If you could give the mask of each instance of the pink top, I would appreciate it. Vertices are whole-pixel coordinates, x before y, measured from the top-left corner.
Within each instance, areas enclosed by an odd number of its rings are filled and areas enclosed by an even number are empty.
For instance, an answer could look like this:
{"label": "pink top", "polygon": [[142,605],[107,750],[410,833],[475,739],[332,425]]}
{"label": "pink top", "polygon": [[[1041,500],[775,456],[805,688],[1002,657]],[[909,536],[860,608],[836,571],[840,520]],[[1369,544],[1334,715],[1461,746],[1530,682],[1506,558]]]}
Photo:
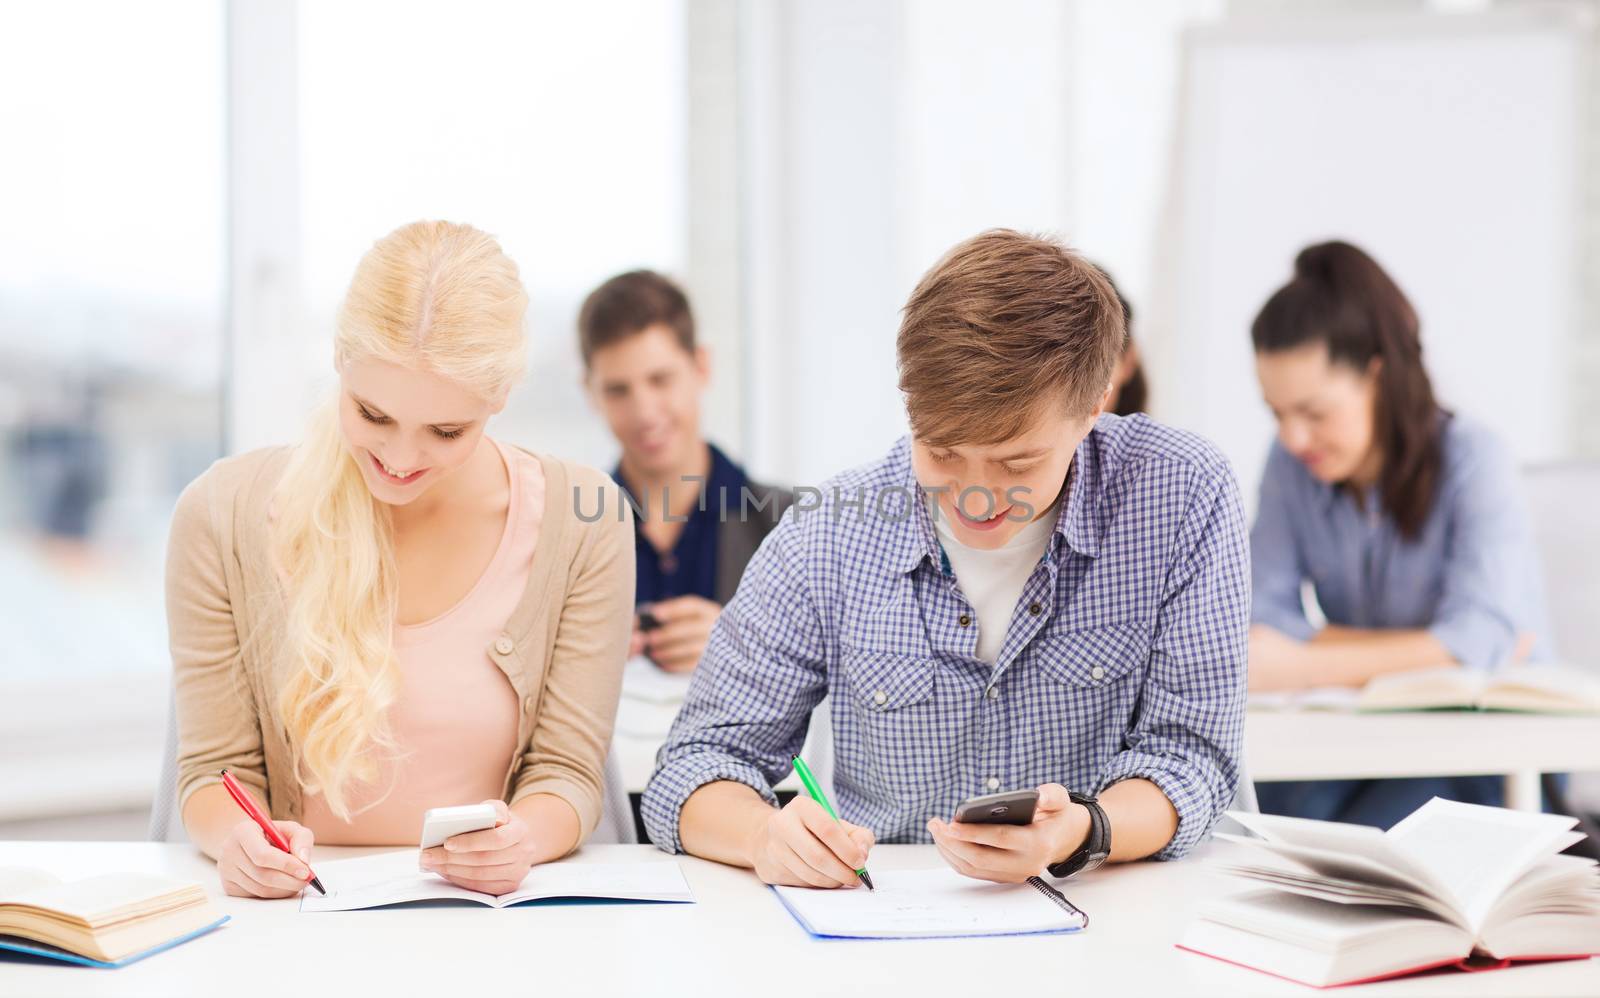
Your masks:
{"label": "pink top", "polygon": [[487,652],[525,593],[538,540],[545,501],[543,469],[537,457],[494,441],[509,471],[509,501],[505,531],[487,569],[463,599],[437,618],[415,625],[396,625],[394,641],[402,685],[388,722],[398,752],[380,764],[380,776],[373,786],[356,786],[350,795],[351,821],[342,821],[333,814],[320,794],[307,794],[302,819],[320,844],[415,845],[420,837],[424,812],[429,808],[474,803],[499,798],[520,747],[517,743],[519,702],[509,679]]}

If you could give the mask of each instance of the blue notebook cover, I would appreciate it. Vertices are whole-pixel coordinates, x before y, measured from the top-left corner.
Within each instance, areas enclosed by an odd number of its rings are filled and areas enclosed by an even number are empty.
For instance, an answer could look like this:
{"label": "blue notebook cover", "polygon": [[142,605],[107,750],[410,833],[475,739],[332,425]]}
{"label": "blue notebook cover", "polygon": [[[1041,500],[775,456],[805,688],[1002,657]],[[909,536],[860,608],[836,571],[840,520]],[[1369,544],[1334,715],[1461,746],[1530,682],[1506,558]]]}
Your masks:
{"label": "blue notebook cover", "polygon": [[172,948],[215,930],[231,919],[225,915],[212,923],[149,949],[113,962],[96,960],[49,945],[11,936],[0,935],[0,950],[8,951],[85,966],[100,968],[119,968]]}

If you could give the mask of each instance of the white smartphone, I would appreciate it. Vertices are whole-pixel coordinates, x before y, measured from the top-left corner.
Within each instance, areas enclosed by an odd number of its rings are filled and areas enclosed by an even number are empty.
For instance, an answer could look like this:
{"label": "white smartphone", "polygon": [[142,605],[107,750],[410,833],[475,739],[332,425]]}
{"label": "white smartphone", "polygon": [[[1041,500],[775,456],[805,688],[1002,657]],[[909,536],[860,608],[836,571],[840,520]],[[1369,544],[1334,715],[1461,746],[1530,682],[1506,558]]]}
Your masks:
{"label": "white smartphone", "polygon": [[474,804],[430,809],[425,813],[420,842],[420,849],[426,849],[442,845],[445,840],[456,835],[496,827],[496,809],[490,804]]}

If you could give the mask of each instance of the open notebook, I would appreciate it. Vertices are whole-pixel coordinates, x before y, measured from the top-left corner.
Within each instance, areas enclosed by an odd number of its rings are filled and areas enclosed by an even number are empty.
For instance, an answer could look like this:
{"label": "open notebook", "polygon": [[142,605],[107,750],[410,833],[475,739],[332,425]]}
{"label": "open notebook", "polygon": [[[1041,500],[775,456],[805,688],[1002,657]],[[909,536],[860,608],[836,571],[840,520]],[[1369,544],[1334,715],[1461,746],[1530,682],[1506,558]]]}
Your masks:
{"label": "open notebook", "polygon": [[1446,710],[1471,710],[1566,714],[1600,714],[1600,674],[1554,664],[1512,665],[1489,673],[1455,666],[1420,669],[1375,677],[1363,687],[1321,687],[1302,690],[1250,694],[1249,708],[1259,710],[1283,709],[1374,712]]}
{"label": "open notebook", "polygon": [[567,899],[689,903],[695,900],[676,862],[668,860],[621,864],[561,862],[533,867],[515,892],[497,896],[473,891],[453,885],[434,874],[418,870],[418,850],[412,849],[318,864],[317,872],[328,893],[322,897],[309,890],[302,893],[300,907],[301,912],[345,911],[432,900],[466,900],[497,908],[533,901]]}
{"label": "open notebook", "polygon": [[861,888],[838,890],[777,886],[772,889],[800,924],[814,936],[825,938],[913,938],[981,936],[1071,932],[1086,928],[1087,916],[1039,877],[1013,886],[969,879],[947,868],[927,870],[873,872],[876,892]]}
{"label": "open notebook", "polygon": [[1215,865],[1258,889],[1206,902],[1183,937],[1179,947],[1318,987],[1356,983],[1450,965],[1473,969],[1514,961],[1568,958],[1600,952],[1600,871],[1593,860],[1558,853],[1582,838],[1571,818],[1472,805],[1435,798],[1386,832],[1370,827],[1259,814],[1228,813],[1259,838],[1217,834],[1241,847]]}
{"label": "open notebook", "polygon": [[1487,673],[1455,667],[1420,670],[1376,677],[1363,688],[1357,701],[1358,709],[1368,711],[1397,710],[1464,709],[1553,713],[1600,713],[1600,675],[1555,665],[1522,665]]}
{"label": "open notebook", "polygon": [[0,949],[92,966],[113,967],[125,965],[208,932],[228,920],[212,907],[199,884],[139,874],[107,874],[69,883],[38,869],[0,867]]}

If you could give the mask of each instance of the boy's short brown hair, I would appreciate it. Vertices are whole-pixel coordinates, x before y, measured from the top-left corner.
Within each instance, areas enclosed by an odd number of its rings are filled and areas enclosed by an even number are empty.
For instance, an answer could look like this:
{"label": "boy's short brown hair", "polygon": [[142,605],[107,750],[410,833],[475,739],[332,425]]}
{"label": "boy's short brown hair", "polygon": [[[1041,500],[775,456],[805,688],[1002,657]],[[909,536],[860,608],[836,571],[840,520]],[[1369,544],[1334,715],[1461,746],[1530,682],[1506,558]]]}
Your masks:
{"label": "boy's short brown hair", "polygon": [[897,341],[900,390],[904,392],[912,433],[928,445],[993,444],[1020,434],[1045,405],[1055,402],[1072,415],[1089,415],[1107,387],[1126,334],[1118,294],[1095,266],[1053,239],[995,228],[959,244],[924,275],[905,306]]}
{"label": "boy's short brown hair", "polygon": [[658,324],[667,327],[682,347],[692,354],[695,349],[694,321],[687,297],[681,288],[667,277],[650,270],[636,270],[614,276],[592,291],[580,308],[578,326],[580,353],[586,370],[597,351]]}

